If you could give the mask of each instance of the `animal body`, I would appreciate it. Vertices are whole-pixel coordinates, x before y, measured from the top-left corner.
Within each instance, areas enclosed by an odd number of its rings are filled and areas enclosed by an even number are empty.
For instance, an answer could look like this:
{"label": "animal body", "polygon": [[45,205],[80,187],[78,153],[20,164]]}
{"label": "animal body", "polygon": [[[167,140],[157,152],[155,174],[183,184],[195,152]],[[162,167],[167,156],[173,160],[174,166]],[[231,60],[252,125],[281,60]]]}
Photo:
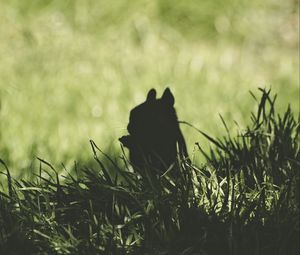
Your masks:
{"label": "animal body", "polygon": [[151,89],[147,94],[146,101],[132,109],[130,113],[129,123],[127,127],[129,135],[121,137],[119,140],[123,145],[129,149],[129,158],[133,167],[142,168],[146,166],[150,166],[159,170],[165,170],[178,160],[177,159],[178,154],[181,159],[188,158],[188,155],[185,141],[179,126],[177,115],[174,107],[175,99],[169,88],[166,88],[161,98],[156,99],[156,93],[155,89]]}

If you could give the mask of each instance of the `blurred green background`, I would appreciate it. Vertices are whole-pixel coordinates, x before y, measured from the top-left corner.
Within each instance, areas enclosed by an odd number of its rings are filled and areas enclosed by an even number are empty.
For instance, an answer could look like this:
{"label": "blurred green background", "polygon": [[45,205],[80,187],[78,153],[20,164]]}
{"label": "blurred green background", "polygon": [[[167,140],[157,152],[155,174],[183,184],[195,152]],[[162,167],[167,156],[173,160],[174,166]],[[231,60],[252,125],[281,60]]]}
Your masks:
{"label": "blurred green background", "polygon": [[[211,135],[219,136],[225,133],[218,114],[224,116],[231,130],[236,130],[235,121],[243,128],[250,121],[250,112],[255,110],[256,103],[249,94],[249,89],[258,95],[258,87],[272,88],[273,92],[278,94],[278,107],[281,112],[290,103],[295,114],[299,112],[299,23],[298,2],[294,0],[213,0],[177,0],[130,0],[97,1],[87,0],[0,0],[0,156],[18,174],[30,165],[34,157],[38,156],[51,162],[70,164],[76,160],[85,161],[92,157],[88,139],[92,139],[103,149],[121,153],[118,138],[125,133],[130,109],[143,101],[149,89],[155,87],[160,95],[166,86],[170,87],[176,98],[175,104],[180,120],[186,120]],[[191,154],[196,141],[205,144],[202,137],[194,130],[186,126],[182,127]]]}

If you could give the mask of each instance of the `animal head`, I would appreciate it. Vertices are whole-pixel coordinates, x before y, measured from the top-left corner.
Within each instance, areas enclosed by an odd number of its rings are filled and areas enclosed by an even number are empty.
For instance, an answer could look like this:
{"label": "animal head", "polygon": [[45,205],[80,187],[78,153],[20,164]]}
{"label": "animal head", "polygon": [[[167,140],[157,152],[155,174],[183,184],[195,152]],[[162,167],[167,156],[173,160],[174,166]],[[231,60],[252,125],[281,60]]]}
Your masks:
{"label": "animal head", "polygon": [[129,123],[127,128],[130,135],[136,140],[145,145],[146,144],[155,146],[155,144],[159,144],[165,141],[172,139],[176,139],[177,131],[177,118],[174,106],[175,98],[168,87],[163,93],[162,97],[157,99],[156,96],[156,91],[152,88],[148,93],[145,102],[137,106],[131,110],[130,115]]}

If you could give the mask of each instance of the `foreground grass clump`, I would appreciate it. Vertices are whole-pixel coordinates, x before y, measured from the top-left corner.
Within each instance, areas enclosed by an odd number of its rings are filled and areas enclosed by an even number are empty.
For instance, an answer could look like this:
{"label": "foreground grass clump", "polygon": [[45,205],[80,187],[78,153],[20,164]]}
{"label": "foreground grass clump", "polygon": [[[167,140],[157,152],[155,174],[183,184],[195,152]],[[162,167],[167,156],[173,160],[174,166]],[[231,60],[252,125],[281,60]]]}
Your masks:
{"label": "foreground grass clump", "polygon": [[207,163],[199,167],[183,162],[159,176],[155,175],[153,170],[135,171],[130,167],[124,156],[122,165],[112,160],[91,141],[95,161],[98,167],[86,167],[79,172],[78,166],[62,183],[54,167],[40,158],[40,172],[34,181],[14,180],[3,161],[4,173],[7,177],[7,188],[0,193],[0,253],[7,254],[186,254],[299,254],[299,189],[300,171],[299,138],[299,120],[295,119],[290,108],[281,116],[276,114],[274,106],[275,98],[271,98],[269,91],[263,90],[256,114],[252,114],[252,126],[234,138],[229,133],[221,139],[215,139],[200,131],[214,146],[208,154],[198,145],[199,151],[207,158]]}

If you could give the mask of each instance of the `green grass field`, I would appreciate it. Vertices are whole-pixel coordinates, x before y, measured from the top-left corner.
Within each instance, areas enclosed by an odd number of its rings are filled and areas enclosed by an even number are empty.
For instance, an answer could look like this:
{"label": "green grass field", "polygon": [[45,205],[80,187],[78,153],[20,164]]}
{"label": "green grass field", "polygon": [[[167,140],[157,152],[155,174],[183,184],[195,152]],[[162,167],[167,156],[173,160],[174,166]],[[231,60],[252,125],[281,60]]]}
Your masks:
{"label": "green grass field", "polygon": [[298,255],[300,249],[299,240],[299,222],[300,146],[299,142],[300,120],[295,118],[291,109],[278,116],[274,96],[262,89],[257,112],[252,115],[252,122],[245,132],[233,137],[229,132],[222,139],[206,136],[214,146],[211,152],[200,150],[206,159],[206,163],[197,165],[181,159],[167,170],[151,168],[149,164],[139,168],[132,168],[123,153],[123,161],[116,161],[106,154],[92,141],[94,164],[76,167],[74,172],[64,171],[64,176],[60,175],[56,167],[42,159],[36,177],[29,179],[14,179],[4,161],[0,160],[0,164],[4,170],[1,175],[5,178],[6,188],[0,187],[0,253],[16,255],[41,255],[45,254],[62,255],[68,254],[113,255],[241,255]]}
{"label": "green grass field", "polygon": [[[273,92],[278,94],[278,109],[282,112],[290,103],[294,112],[299,112],[299,80],[298,35],[299,23],[297,1],[255,0],[198,1],[192,0],[174,2],[170,0],[136,1],[34,0],[0,0],[0,156],[10,167],[17,177],[23,173],[37,156],[59,165],[62,161],[68,166],[75,161],[85,161],[91,158],[89,139],[93,139],[104,150],[120,153],[118,138],[125,133],[130,109],[144,100],[147,91],[154,86],[161,93],[166,86],[170,87],[176,98],[176,106],[180,120],[187,121],[211,135],[223,135],[224,129],[219,118],[219,113],[225,118],[231,130],[236,130],[234,121],[238,122],[243,129],[249,121],[249,112],[255,110],[255,103],[249,95],[249,89],[257,94],[257,87],[272,88]],[[202,137],[189,127],[183,126],[183,131],[186,137],[189,151],[193,152],[194,142],[207,143]]]}
{"label": "green grass field", "polygon": [[[80,0],[0,0],[0,254],[17,255],[47,254],[144,255],[299,255],[300,118],[299,113],[299,14],[298,0],[213,0],[151,0],[112,1]],[[192,125],[180,124],[186,140],[191,161],[178,161],[166,171],[157,173],[150,167],[132,168],[121,148],[118,138],[126,134],[130,109],[144,101],[149,88],[156,88],[160,95],[166,87],[170,88],[176,99],[175,106],[180,120]]]}

